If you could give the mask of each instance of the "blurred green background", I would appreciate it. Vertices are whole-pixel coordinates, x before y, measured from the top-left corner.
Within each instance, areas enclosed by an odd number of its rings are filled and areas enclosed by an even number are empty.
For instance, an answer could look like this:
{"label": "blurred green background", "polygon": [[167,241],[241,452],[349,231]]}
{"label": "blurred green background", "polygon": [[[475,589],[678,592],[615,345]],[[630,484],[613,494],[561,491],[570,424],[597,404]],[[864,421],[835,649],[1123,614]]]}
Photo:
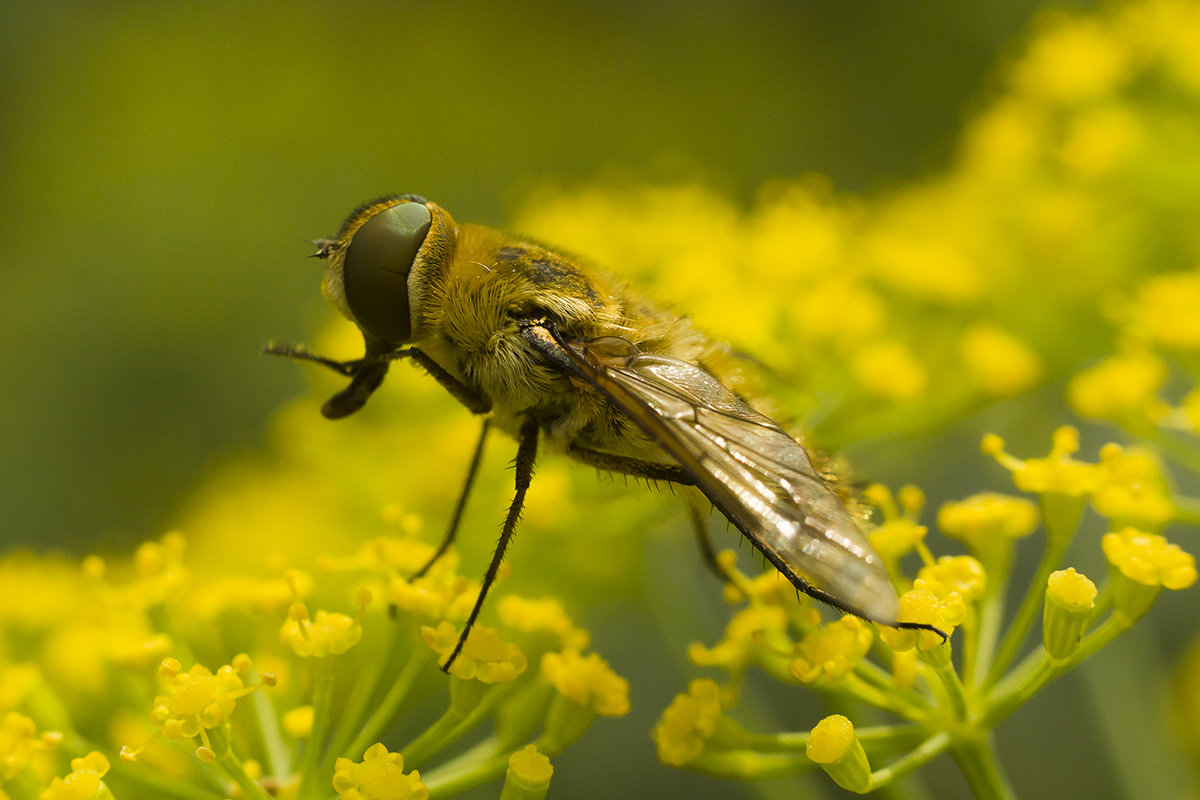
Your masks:
{"label": "blurred green background", "polygon": [[[1030,0],[974,4],[908,0],[718,3],[714,2],[492,3],[439,3],[7,3],[0,10],[0,227],[6,240],[0,307],[0,545],[110,552],[163,532],[200,478],[230,456],[262,444],[267,419],[285,400],[308,390],[300,368],[260,356],[267,340],[302,341],[334,314],[317,291],[320,273],[307,240],[333,233],[351,207],[383,193],[422,192],[462,220],[501,225],[532,188],[546,181],[571,184],[615,173],[649,179],[697,178],[742,201],[769,178],[821,172],[841,191],[870,194],[935,169],[949,157],[961,121],[980,100],[1038,6]],[[590,743],[564,755],[555,791],[568,798],[590,779],[626,786],[641,778],[616,779],[613,769],[668,777],[672,792],[749,797],[747,790],[656,766],[646,730],[686,677],[644,644],[660,633],[633,619],[626,639],[599,632],[602,652],[635,684],[636,718],[593,730]],[[1019,788],[1043,787],[1045,796],[1102,796],[1113,782],[1093,743],[1062,739],[1046,718],[1080,733],[1099,684],[1070,679],[1002,728],[1001,743]],[[686,541],[660,557],[690,559],[685,575],[665,581],[660,591],[683,591],[705,579]],[[910,449],[895,475],[919,479],[915,461],[933,470],[944,440]],[[603,763],[594,754],[637,750],[638,766]],[[952,782],[959,780],[940,762],[929,777]],[[966,436],[949,450],[974,451]]]}

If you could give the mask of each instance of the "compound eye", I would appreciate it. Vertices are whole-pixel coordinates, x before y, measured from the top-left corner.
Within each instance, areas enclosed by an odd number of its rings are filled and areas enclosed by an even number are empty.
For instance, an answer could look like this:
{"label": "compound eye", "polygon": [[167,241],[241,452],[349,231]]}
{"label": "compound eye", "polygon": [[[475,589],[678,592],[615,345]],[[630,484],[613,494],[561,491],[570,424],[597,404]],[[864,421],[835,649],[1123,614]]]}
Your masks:
{"label": "compound eye", "polygon": [[344,293],[351,312],[363,331],[387,343],[396,344],[407,341],[411,334],[411,328],[407,278],[431,225],[433,216],[425,205],[417,202],[405,202],[385,209],[374,215],[355,232],[346,248],[343,267]]}

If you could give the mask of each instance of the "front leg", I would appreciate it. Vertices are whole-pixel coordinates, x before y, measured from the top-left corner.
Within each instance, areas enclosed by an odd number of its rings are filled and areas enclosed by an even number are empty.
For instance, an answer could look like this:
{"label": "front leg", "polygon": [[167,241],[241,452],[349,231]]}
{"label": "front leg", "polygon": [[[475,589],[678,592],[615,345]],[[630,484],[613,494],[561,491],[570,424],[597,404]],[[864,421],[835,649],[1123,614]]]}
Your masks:
{"label": "front leg", "polygon": [[482,391],[466,385],[448,372],[420,349],[412,347],[375,355],[369,354],[360,359],[338,361],[314,354],[303,346],[281,345],[271,342],[264,349],[265,353],[319,364],[351,379],[351,383],[328,400],[322,407],[322,414],[328,419],[340,419],[359,410],[383,381],[391,362],[406,359],[412,359],[471,412],[477,414],[487,414],[492,408],[491,400]]}

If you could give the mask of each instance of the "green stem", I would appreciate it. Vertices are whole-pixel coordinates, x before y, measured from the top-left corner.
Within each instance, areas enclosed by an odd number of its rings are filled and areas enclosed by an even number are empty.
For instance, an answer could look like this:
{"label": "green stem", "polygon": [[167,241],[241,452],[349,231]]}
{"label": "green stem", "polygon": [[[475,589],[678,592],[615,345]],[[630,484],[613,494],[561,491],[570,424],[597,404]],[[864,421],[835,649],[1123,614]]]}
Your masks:
{"label": "green stem", "polygon": [[978,685],[978,670],[984,665],[994,663],[994,656],[1002,628],[1004,611],[1010,582],[1007,570],[1002,580],[996,585],[994,590],[989,591],[979,613],[979,634],[977,640],[977,648],[970,660],[969,669],[965,656],[964,661],[963,679],[969,685],[974,686]]}
{"label": "green stem", "polygon": [[1175,520],[1192,524],[1200,523],[1200,498],[1180,496],[1174,496],[1172,499],[1176,509]]}
{"label": "green stem", "polygon": [[966,722],[969,718],[969,706],[965,688],[958,675],[951,660],[947,660],[944,664],[934,667],[940,683],[944,689],[956,719]]}
{"label": "green stem", "polygon": [[244,765],[230,748],[218,761],[217,763],[222,772],[241,789],[241,796],[255,800],[270,800],[269,796],[262,786],[246,774]]}
{"label": "green stem", "polygon": [[321,760],[321,754],[329,725],[333,688],[333,678],[328,659],[315,659],[313,663],[315,678],[313,694],[313,723],[303,751],[299,778],[299,796],[304,800],[318,796],[316,781]]}
{"label": "green stem", "polygon": [[943,732],[925,740],[921,744],[887,766],[871,772],[871,786],[873,791],[877,788],[893,782],[927,763],[935,757],[945,751],[951,742],[949,733]]}
{"label": "green stem", "polygon": [[1038,567],[1017,613],[1007,630],[988,673],[985,686],[994,686],[1015,658],[1035,620],[1038,618],[1044,598],[1045,589],[1048,578],[1058,565],[1069,541],[1068,536],[1051,536]]}
{"label": "green stem", "polygon": [[852,672],[847,674],[843,680],[842,685],[848,693],[858,700],[906,719],[913,721],[924,719],[928,714],[928,709],[909,701],[895,692],[888,692],[872,686]]}
{"label": "green stem", "polygon": [[[927,734],[920,728],[906,723],[894,725],[880,725],[855,729],[855,735],[868,751],[872,746],[884,744],[895,749],[912,747],[923,740]],[[810,735],[809,731],[796,732],[787,731],[773,734],[746,733],[737,743],[738,748],[763,753],[790,753],[805,752]]]}
{"label": "green stem", "polygon": [[251,698],[251,707],[259,723],[254,728],[260,739],[263,751],[266,755],[265,765],[269,775],[282,776],[290,774],[293,768],[292,761],[292,751],[281,735],[278,719],[272,702],[264,691],[256,691]]}
{"label": "green stem", "polygon": [[406,764],[414,767],[419,766],[422,761],[434,755],[455,739],[454,735],[460,724],[468,717],[451,706],[433,723],[415,739],[398,750],[404,757]]}
{"label": "green stem", "polygon": [[988,710],[979,722],[980,728],[993,729],[1000,721],[1048,683],[1076,666],[1130,628],[1131,624],[1124,617],[1114,614],[1108,617],[1105,622],[1084,638],[1079,647],[1067,660],[1052,662],[1042,650],[1031,653],[993,689]]}
{"label": "green stem", "polygon": [[323,771],[331,767],[334,760],[340,756],[359,757],[362,751],[347,751],[348,746],[355,732],[364,729],[369,701],[383,680],[384,672],[388,668],[399,626],[389,619],[385,624],[387,632],[379,651],[359,672],[343,709],[342,714],[322,763]]}
{"label": "green stem", "polygon": [[1200,473],[1200,451],[1190,443],[1185,443],[1168,434],[1156,426],[1147,424],[1145,425],[1130,425],[1126,426],[1132,433],[1153,443],[1170,458],[1194,473]]}
{"label": "green stem", "polygon": [[1016,800],[1016,795],[995,757],[995,753],[989,736],[983,736],[973,741],[961,741],[949,749],[949,753],[963,773],[977,800]]}
{"label": "green stem", "polygon": [[454,795],[497,778],[507,770],[509,754],[496,752],[500,742],[494,737],[489,737],[422,776],[422,781],[430,791],[431,797]]}
{"label": "green stem", "polygon": [[812,772],[818,765],[802,753],[779,753],[765,754],[752,751],[736,750],[716,753],[702,752],[696,759],[684,765],[684,768],[715,777],[741,781],[754,781],[789,776],[805,772]]}
{"label": "green stem", "polygon": [[367,748],[379,740],[384,730],[397,718],[400,707],[415,684],[421,672],[431,660],[432,651],[422,646],[414,651],[385,697],[370,717],[363,725],[351,743],[341,748],[330,751],[334,757],[343,756],[359,759]]}

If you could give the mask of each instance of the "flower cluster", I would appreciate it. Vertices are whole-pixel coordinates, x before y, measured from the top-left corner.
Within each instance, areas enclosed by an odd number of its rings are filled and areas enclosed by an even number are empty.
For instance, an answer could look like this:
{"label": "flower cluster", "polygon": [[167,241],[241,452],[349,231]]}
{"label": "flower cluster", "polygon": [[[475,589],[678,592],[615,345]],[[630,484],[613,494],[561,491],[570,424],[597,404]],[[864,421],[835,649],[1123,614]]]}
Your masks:
{"label": "flower cluster", "polygon": [[[629,712],[628,685],[596,653],[585,653],[589,635],[572,623],[556,600],[502,597],[502,627],[475,626],[448,678],[437,667],[457,639],[462,620],[455,597],[479,591],[472,582],[455,575],[453,553],[424,576],[407,581],[398,571],[429,556],[431,548],[416,539],[369,539],[351,556],[322,558],[319,574],[290,568],[260,579],[226,574],[219,580],[205,581],[191,568],[181,533],[141,547],[131,565],[91,558],[72,570],[57,562],[9,556],[0,568],[72,601],[31,617],[8,609],[0,619],[11,643],[0,661],[0,750],[4,796],[78,800],[130,797],[322,797],[332,790],[347,800],[442,797],[484,782],[505,779],[507,797],[544,798],[552,770],[548,759],[580,739],[597,716],[619,716]],[[81,612],[100,622],[120,647],[98,647],[77,640],[72,670],[58,662],[57,637],[74,630]],[[440,715],[403,741],[384,746],[397,722],[427,716],[439,693],[446,706]],[[448,747],[475,739],[469,756],[438,759]],[[375,599],[441,596],[451,602],[381,603]],[[354,603],[354,614],[332,609]],[[246,652],[221,657],[232,646]]]}
{"label": "flower cluster", "polygon": [[[923,543],[925,529],[912,521],[913,509],[924,504],[912,486],[902,492],[909,510],[899,517],[892,494],[877,486],[869,492],[886,510],[872,540],[893,542],[888,551],[895,564],[902,555],[893,544],[905,540],[924,563],[911,583],[892,573],[902,588],[899,619],[932,624],[952,636],[945,643],[933,632],[884,628],[876,635],[867,623],[850,616],[826,623],[805,597],[799,605],[774,571],[752,580],[733,570],[731,552],[719,558],[740,591],[734,602],[741,604],[720,642],[710,648],[694,645],[690,653],[696,665],[720,667],[733,681],[725,688],[710,680],[697,680],[666,709],[654,734],[662,762],[731,778],[764,777],[821,767],[844,788],[860,793],[879,788],[943,753],[952,755],[981,796],[1006,791],[985,733],[1054,679],[1124,633],[1150,609],[1162,590],[1185,590],[1197,581],[1196,559],[1158,534],[1118,525],[1115,517],[1107,517],[1109,532],[1092,540],[1111,567],[1099,586],[1072,567],[1059,568],[1067,546],[1077,535],[1086,501],[1103,514],[1097,499],[1110,478],[1108,461],[1085,462],[1073,458],[1077,437],[1071,428],[1057,431],[1049,458],[1018,459],[1004,452],[997,437],[987,436],[984,448],[1011,471],[1016,486],[1035,495],[1046,540],[1043,557],[1012,619],[1002,625],[1015,541],[1034,532],[1039,519],[1029,499],[986,493],[944,504],[938,515],[947,536],[963,541],[971,554],[933,558]],[[850,698],[886,711],[908,723],[855,730],[851,720],[838,714],[824,719],[808,732],[750,733],[726,715],[751,664],[785,683],[807,686],[843,703]],[[1036,621],[1042,623],[1042,647],[1019,658]],[[897,753],[886,766],[873,768],[869,753]],[[896,537],[896,528],[919,534]]]}
{"label": "flower cluster", "polygon": [[[1059,427],[1044,458],[1017,458],[998,435],[984,436],[981,449],[1009,471],[1020,496],[984,491],[942,504],[933,523],[922,520],[922,493],[869,488],[863,498],[878,509],[871,537],[900,590],[900,620],[929,623],[952,635],[948,644],[926,631],[873,629],[852,618],[823,622],[808,602],[745,589],[721,641],[688,651],[695,665],[723,670],[729,684],[695,682],[665,712],[655,734],[662,762],[727,777],[762,777],[823,767],[841,786],[857,793],[885,786],[944,752],[955,760],[979,796],[1012,796],[988,732],[1038,691],[1140,621],[1165,590],[1187,589],[1196,582],[1195,557],[1163,535],[1165,526],[1200,522],[1200,502],[1176,489],[1200,471],[1200,247],[1178,209],[1200,207],[1200,185],[1173,177],[1200,154],[1200,76],[1193,46],[1200,41],[1200,15],[1191,4],[1167,0],[1122,3],[1095,15],[1046,14],[1026,52],[1011,66],[1005,91],[971,121],[952,168],[865,211],[807,188],[808,272],[787,270],[784,297],[836,297],[842,305],[813,328],[805,300],[775,309],[768,335],[796,350],[765,349],[773,366],[795,364],[814,394],[842,399],[814,428],[822,442],[908,430],[952,418],[987,398],[1021,393],[1047,377],[1069,380],[1066,400],[1080,416],[1116,425],[1128,442],[1105,444],[1087,459],[1075,427]],[[750,666],[780,681],[814,688],[841,710],[850,698],[888,712],[903,723],[855,729],[849,717],[834,714],[808,730],[753,734],[726,716]],[[777,263],[764,255],[779,196],[767,194],[748,222],[755,234],[729,247],[751,274]],[[1179,702],[1194,710],[1200,674],[1193,656],[1179,672]],[[1013,571],[1017,543],[1041,543],[1043,557],[1031,575]],[[932,530],[960,544],[965,555],[936,557],[926,541]],[[1200,729],[1180,712],[1187,751],[1200,754]],[[1071,543],[1107,570],[1066,561]],[[817,346],[838,352],[841,368],[830,368]],[[604,208],[604,195],[593,191],[584,201]],[[731,331],[738,344],[756,331]],[[1040,623],[1041,646],[1029,649]],[[737,575],[739,588],[757,583]]]}

